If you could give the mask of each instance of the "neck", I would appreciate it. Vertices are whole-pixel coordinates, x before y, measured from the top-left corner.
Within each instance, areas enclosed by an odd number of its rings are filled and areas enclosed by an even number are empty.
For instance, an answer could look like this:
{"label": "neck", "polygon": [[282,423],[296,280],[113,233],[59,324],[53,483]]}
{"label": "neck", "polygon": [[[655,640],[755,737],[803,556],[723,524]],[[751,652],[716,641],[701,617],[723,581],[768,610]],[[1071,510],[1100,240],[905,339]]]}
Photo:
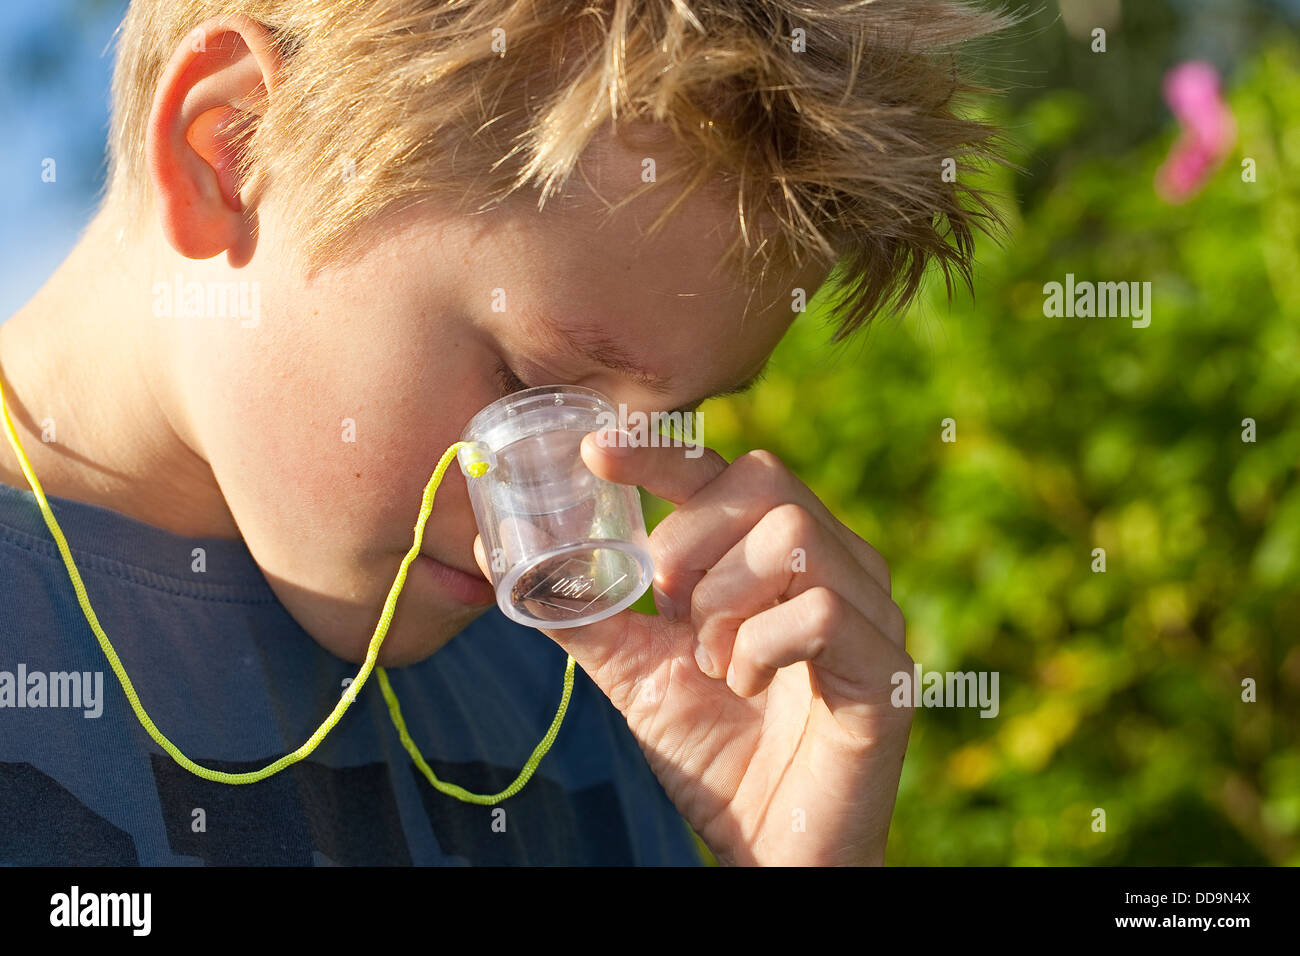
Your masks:
{"label": "neck", "polygon": [[[46,494],[98,505],[183,536],[240,537],[207,461],[193,442],[180,397],[175,320],[154,317],[153,284],[176,271],[194,272],[200,264],[178,258],[155,234],[142,243],[122,242],[102,214],[36,296],[0,327],[0,373],[6,405],[25,452]],[[26,489],[30,486],[7,439],[0,442],[0,483]]]}

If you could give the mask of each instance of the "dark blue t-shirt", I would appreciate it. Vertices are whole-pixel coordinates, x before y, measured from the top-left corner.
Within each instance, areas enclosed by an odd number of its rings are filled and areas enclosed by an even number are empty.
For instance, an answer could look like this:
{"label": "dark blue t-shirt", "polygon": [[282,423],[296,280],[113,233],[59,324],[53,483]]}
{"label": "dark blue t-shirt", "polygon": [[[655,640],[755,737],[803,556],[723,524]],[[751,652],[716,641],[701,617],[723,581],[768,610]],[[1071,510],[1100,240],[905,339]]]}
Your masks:
{"label": "dark blue t-shirt", "polygon": [[[374,674],[341,721],[308,758],[259,783],[235,786],[206,781],[181,768],[142,729],[81,610],[61,558],[30,490],[0,487],[0,865],[72,865],[699,864],[690,832],[654,777],[624,719],[578,667],[571,702],[557,738],[524,790],[494,808],[463,803],[434,789],[410,760],[392,724]],[[96,614],[155,726],[183,753],[203,767],[232,771],[256,770],[300,746],[325,718],[357,668],[322,649],[281,606],[244,543],[179,536],[102,507],[51,497]],[[477,793],[497,793],[513,780],[550,724],[560,699],[566,654],[544,634],[511,621],[493,607],[429,659],[388,673],[411,735],[438,778]],[[204,548],[205,571],[191,572],[194,548]]]}

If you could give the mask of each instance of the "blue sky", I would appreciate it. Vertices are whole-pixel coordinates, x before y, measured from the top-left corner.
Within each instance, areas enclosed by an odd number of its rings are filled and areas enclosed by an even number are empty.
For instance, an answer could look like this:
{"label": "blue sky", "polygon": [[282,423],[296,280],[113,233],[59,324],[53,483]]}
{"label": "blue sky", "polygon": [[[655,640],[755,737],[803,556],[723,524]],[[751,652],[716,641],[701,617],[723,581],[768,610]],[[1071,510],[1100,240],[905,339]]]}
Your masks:
{"label": "blue sky", "polygon": [[[49,0],[39,3],[0,3],[0,67],[7,80],[0,87],[0,115],[8,139],[0,156],[0,183],[7,185],[4,214],[0,218],[0,320],[9,316],[40,287],[75,243],[90,214],[104,175],[104,154],[112,64],[110,43],[127,5],[126,0],[79,2],[72,0]],[[54,183],[41,182],[42,160],[54,158],[56,178]]]}

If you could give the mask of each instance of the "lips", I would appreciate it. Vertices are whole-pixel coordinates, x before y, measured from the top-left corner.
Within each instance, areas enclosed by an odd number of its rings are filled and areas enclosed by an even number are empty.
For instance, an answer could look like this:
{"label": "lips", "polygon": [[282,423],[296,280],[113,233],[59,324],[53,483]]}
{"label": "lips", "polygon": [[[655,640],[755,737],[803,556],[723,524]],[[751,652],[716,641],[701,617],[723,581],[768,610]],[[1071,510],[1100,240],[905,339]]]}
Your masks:
{"label": "lips", "polygon": [[476,564],[469,567],[462,567],[457,564],[448,561],[441,558],[437,555],[427,551],[421,550],[419,554],[440,564],[447,569],[457,571],[470,576],[478,580],[484,580],[482,573]]}
{"label": "lips", "polygon": [[472,572],[445,562],[429,554],[421,552],[419,558],[426,566],[431,576],[450,594],[461,603],[472,605],[492,605],[495,601],[495,591],[477,568]]}

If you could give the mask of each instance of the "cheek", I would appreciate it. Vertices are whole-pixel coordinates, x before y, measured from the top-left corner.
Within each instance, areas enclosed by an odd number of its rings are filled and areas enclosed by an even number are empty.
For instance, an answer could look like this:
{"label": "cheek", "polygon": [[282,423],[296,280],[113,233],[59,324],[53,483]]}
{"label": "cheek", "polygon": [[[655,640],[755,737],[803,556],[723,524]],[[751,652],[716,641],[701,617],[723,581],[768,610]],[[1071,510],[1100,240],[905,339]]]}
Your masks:
{"label": "cheek", "polygon": [[[292,349],[267,341],[264,347],[227,353],[210,364],[206,395],[217,396],[205,406],[202,433],[206,454],[231,511],[251,549],[265,568],[286,575],[294,562],[292,556],[310,529],[315,552],[333,552],[354,529],[346,525],[366,522],[364,503],[356,496],[367,469],[362,466],[369,423],[354,410],[356,402],[347,383],[326,371],[312,368],[316,353],[303,342]],[[338,508],[339,501],[350,500],[351,508]]]}
{"label": "cheek", "polygon": [[[236,522],[258,561],[270,573],[335,591],[359,586],[363,569],[408,548],[423,489],[439,458],[474,413],[497,396],[470,358],[472,350],[449,340],[444,346],[393,334],[394,322],[378,323],[373,315],[328,316],[320,307],[307,323],[311,335],[296,334],[303,320],[268,309],[265,320],[240,341],[205,344],[196,391],[205,396],[195,429]],[[426,533],[426,543],[436,535],[459,541],[472,521],[460,474],[454,462],[442,484]]]}

